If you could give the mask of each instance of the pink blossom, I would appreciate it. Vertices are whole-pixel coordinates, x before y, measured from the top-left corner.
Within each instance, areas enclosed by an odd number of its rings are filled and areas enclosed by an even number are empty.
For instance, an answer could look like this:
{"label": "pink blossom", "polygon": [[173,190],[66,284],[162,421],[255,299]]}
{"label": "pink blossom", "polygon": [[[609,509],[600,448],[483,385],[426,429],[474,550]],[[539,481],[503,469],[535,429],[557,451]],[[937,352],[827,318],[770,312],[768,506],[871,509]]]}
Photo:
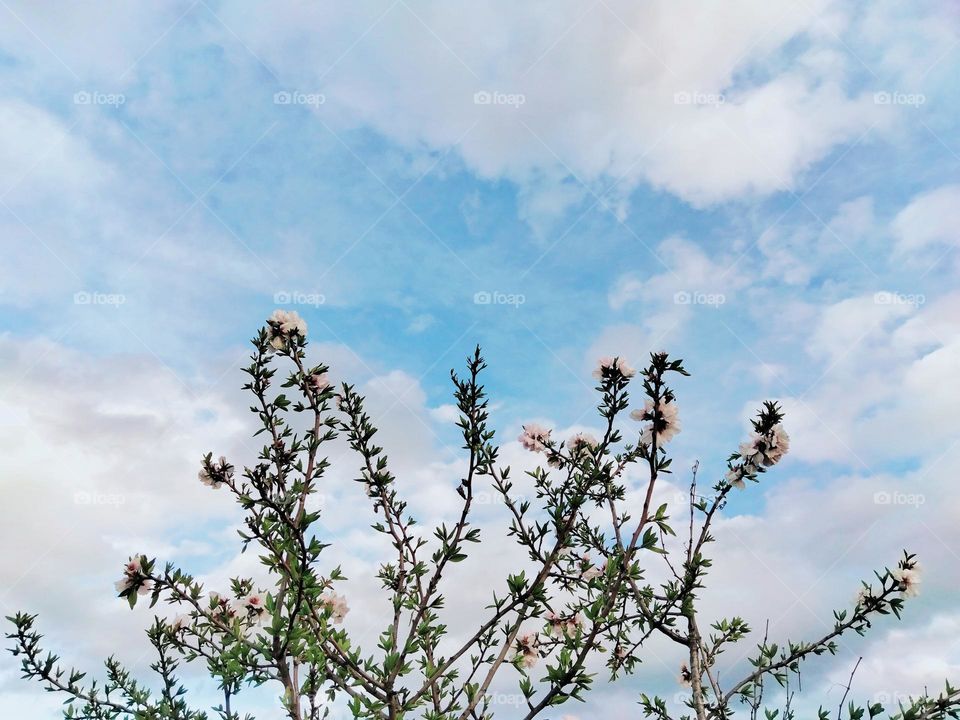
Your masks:
{"label": "pink blossom", "polygon": [[517,637],[516,642],[517,658],[519,658],[524,668],[529,669],[535,666],[540,658],[539,651],[539,641],[537,633],[533,632],[529,632]]}
{"label": "pink blossom", "polygon": [[728,483],[733,487],[740,490],[745,489],[744,474],[744,469],[741,467],[734,467],[727,472],[725,477]]}
{"label": "pink blossom", "polygon": [[517,439],[525,449],[535,452],[541,452],[546,449],[546,443],[549,442],[551,431],[536,423],[529,423],[523,426],[523,431]]}
{"label": "pink blossom", "polygon": [[566,446],[572,455],[576,455],[584,451],[594,451],[598,446],[598,442],[595,437],[588,433],[578,433],[567,440]]}
{"label": "pink blossom", "polygon": [[205,463],[199,472],[198,477],[203,484],[215,489],[219,489],[223,484],[232,479],[234,468],[227,460],[224,456],[220,456],[217,462]]}
{"label": "pink blossom", "polygon": [[321,596],[320,600],[321,604],[331,612],[331,618],[335,624],[341,624],[349,610],[348,605],[344,597],[330,591]]}
{"label": "pink blossom", "polygon": [[644,410],[635,410],[630,413],[630,417],[635,420],[647,423],[641,434],[641,442],[652,445],[655,434],[658,445],[662,445],[671,440],[681,429],[678,413],[678,407],[675,402],[660,400],[656,406],[652,399],[646,399]]}
{"label": "pink blossom", "polygon": [[891,572],[893,579],[899,583],[901,592],[907,597],[915,597],[919,595],[919,586],[921,582],[920,569],[917,565],[911,565],[913,566],[897,568]]}
{"label": "pink blossom", "polygon": [[324,372],[325,373],[315,373],[309,376],[308,381],[309,387],[315,392],[319,394],[330,388],[332,385],[328,378],[328,373]]}
{"label": "pink blossom", "polygon": [[127,593],[135,589],[138,595],[147,595],[153,588],[153,581],[146,579],[143,574],[140,557],[131,557],[124,567],[124,573],[121,579],[115,583],[116,590],[122,595]]}
{"label": "pink blossom", "polygon": [[589,555],[585,553],[581,558],[581,562],[586,565],[581,571],[580,576],[584,581],[589,582],[603,574],[603,569],[593,565]]}
{"label": "pink blossom", "polygon": [[192,617],[187,614],[180,614],[167,622],[167,627],[170,632],[176,633],[188,627],[191,623]]}
{"label": "pink blossom", "polygon": [[547,623],[547,634],[552,637],[575,637],[579,629],[582,628],[583,622],[582,616],[578,614],[565,617],[559,615],[553,612],[549,612],[546,617]]}
{"label": "pink blossom", "polygon": [[603,379],[605,375],[609,375],[615,370],[621,375],[626,378],[631,378],[636,374],[636,370],[627,364],[625,360],[619,357],[615,358],[607,356],[599,359],[598,365],[591,375],[598,381]]}
{"label": "pink blossom", "polygon": [[307,331],[307,325],[297,312],[278,309],[272,313],[267,322],[271,346],[276,350],[283,350],[292,337],[298,336],[302,339],[306,337]]}
{"label": "pink blossom", "polygon": [[790,443],[790,438],[781,424],[776,424],[769,434],[763,435],[756,433],[752,433],[750,439],[740,445],[740,455],[749,463],[754,466],[761,466],[770,467],[778,463],[789,451]]}
{"label": "pink blossom", "polygon": [[262,593],[256,592],[251,593],[237,600],[235,604],[235,612],[243,613],[247,619],[253,620],[256,624],[262,622],[267,618],[266,605],[266,598]]}

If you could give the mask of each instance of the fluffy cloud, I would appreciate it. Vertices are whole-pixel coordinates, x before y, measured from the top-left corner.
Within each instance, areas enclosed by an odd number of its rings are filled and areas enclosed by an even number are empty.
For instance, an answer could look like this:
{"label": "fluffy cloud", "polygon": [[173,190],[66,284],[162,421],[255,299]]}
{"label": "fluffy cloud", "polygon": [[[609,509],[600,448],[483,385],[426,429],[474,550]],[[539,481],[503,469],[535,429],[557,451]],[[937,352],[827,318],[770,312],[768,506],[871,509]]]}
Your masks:
{"label": "fluffy cloud", "polygon": [[[835,460],[864,468],[883,459],[921,457],[930,452],[937,457],[950,450],[957,432],[958,392],[954,368],[960,348],[956,339],[959,297],[955,292],[925,306],[923,296],[911,296],[891,291],[877,293],[844,300],[823,308],[811,329],[807,349],[819,372],[797,396],[784,398],[787,408],[791,412],[799,440],[798,451],[806,460]],[[904,442],[889,442],[902,436]]]}
{"label": "fluffy cloud", "polygon": [[[547,216],[582,198],[592,204],[604,188],[612,204],[642,181],[670,191],[698,206],[795,188],[801,174],[841,143],[856,139],[891,116],[880,112],[871,93],[850,91],[847,76],[864,69],[843,42],[847,32],[868,44],[873,36],[861,29],[856,11],[828,0],[788,8],[747,0],[710,9],[690,2],[630,3],[618,0],[586,7],[570,2],[517,10],[514,5],[454,8],[441,4],[382,3],[332,14],[320,6],[281,7],[265,14],[254,9],[222,8],[222,19],[282,81],[305,92],[323,90],[327,99],[317,116],[334,129],[364,124],[405,145],[441,148],[457,146],[468,166],[482,177],[511,179],[528,190],[528,212]],[[910,40],[948,48],[947,38],[927,25],[911,25]]]}
{"label": "fluffy cloud", "polygon": [[909,204],[898,213],[893,222],[893,232],[897,243],[896,250],[903,255],[926,257],[927,261],[940,259],[946,250],[955,249],[960,243],[960,185],[946,185],[936,189],[922,193],[913,198]]}

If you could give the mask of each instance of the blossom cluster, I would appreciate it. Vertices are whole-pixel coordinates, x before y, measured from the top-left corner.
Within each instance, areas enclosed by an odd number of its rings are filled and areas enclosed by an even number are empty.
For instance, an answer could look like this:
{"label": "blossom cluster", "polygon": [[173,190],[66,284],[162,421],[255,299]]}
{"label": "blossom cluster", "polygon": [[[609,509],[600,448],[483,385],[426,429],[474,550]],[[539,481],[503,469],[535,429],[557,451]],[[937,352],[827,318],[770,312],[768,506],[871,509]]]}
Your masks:
{"label": "blossom cluster", "polygon": [[203,460],[201,469],[198,473],[199,480],[204,484],[214,489],[218,489],[223,485],[233,481],[234,466],[228,462],[224,456],[220,456],[217,461],[212,461],[212,457],[209,453]]}
{"label": "blossom cluster", "polygon": [[756,475],[780,462],[790,449],[790,438],[780,421],[782,417],[778,406],[774,403],[767,403],[761,411],[757,420],[753,421],[754,430],[748,439],[740,444],[738,452],[731,456],[725,478],[729,486],[742,490],[745,486],[745,479],[756,480]]}
{"label": "blossom cluster", "polygon": [[647,423],[641,433],[641,442],[651,446],[655,439],[658,445],[662,445],[675,437],[680,431],[679,413],[677,403],[671,399],[657,402],[651,399],[647,399],[643,410],[634,410],[630,413],[630,417],[635,420]]}
{"label": "blossom cluster", "polygon": [[296,338],[305,339],[307,334],[307,325],[297,312],[279,309],[273,312],[267,322],[270,344],[273,349],[280,351],[285,350],[291,341]]}
{"label": "blossom cluster", "polygon": [[149,594],[153,588],[153,581],[147,577],[147,570],[143,564],[143,558],[140,556],[132,556],[125,565],[122,577],[115,583],[115,587],[121,597],[127,597],[132,594],[145,595]]}
{"label": "blossom cluster", "polygon": [[[646,561],[672,552],[666,538],[674,535],[668,505],[652,503],[658,478],[674,469],[666,447],[682,429],[677,399],[667,383],[668,373],[687,374],[681,363],[658,351],[640,371],[620,357],[601,357],[592,373],[598,384],[603,434],[576,431],[564,439],[544,424],[526,422],[517,440],[526,451],[545,454],[548,467],[569,469],[565,476],[539,468],[529,473],[541,505],[513,492],[508,467],[500,467],[479,372],[486,366],[478,348],[469,362],[469,377],[451,372],[469,464],[456,489],[463,502],[456,524],[436,526],[434,546],[419,531],[383,449],[371,440],[379,432],[363,408],[364,398],[345,382],[335,391],[326,365],[306,365],[307,325],[295,311],[276,310],[254,339],[248,385],[266,440],[257,462],[237,473],[225,456],[205,455],[197,476],[213,490],[226,486],[246,513],[239,532],[245,546],[258,542],[260,557],[276,584],[264,591],[253,579],[233,578],[228,595],[209,591],[171,563],[155,574],[154,561],[141,554],[130,558],[115,589],[133,606],[145,594],[189,610],[169,620],[157,620],[150,637],[161,657],[155,668],[167,689],[176,687],[177,657],[206,661],[225,698],[215,711],[226,720],[240,717],[229,704],[245,684],[281,683],[285,715],[294,720],[325,716],[324,698],[337,703],[347,692],[353,717],[376,720],[386,717],[494,717],[487,689],[501,667],[519,672],[519,687],[532,719],[588,692],[594,679],[592,653],[607,653],[612,680],[635,671],[642,643],[655,632],[684,648],[678,682],[691,690],[687,704],[700,718],[732,716],[731,700],[747,702],[758,717],[765,676],[779,681],[809,656],[831,651],[842,632],[863,632],[874,613],[899,615],[905,598],[918,595],[922,575],[914,556],[907,554],[896,568],[876,575],[882,586],[876,591],[864,583],[853,613],[838,611],[833,633],[814,643],[762,644],[744,680],[719,682],[718,654],[751,632],[742,618],[722,619],[712,625],[716,635],[697,629],[698,591],[711,561],[704,548],[715,540],[709,527],[731,492],[782,461],[791,448],[777,403],[766,402],[709,500],[697,494],[697,464],[690,485],[689,537],[681,571],[667,559],[673,577],[655,588]],[[377,646],[384,654],[364,652],[342,625],[350,610],[346,597],[334,591],[344,579],[339,567],[323,573],[318,558],[327,545],[313,523],[322,515],[309,500],[328,479],[324,444],[343,437],[362,460],[357,478],[372,499],[375,529],[389,540],[397,555],[380,565],[377,574],[393,608]],[[534,565],[506,578],[506,594],[496,587],[489,617],[465,644],[437,653],[447,633],[442,586],[445,568],[469,558],[469,544],[482,542],[471,509],[484,490],[481,481],[499,492],[512,517],[509,529]],[[83,717],[147,716],[172,720],[198,720],[207,715],[189,710],[181,696],[148,698],[120,665],[108,666],[112,696],[100,696],[96,685],[81,686],[82,672],[63,672],[53,655],[41,660],[31,616],[17,614],[15,637],[25,673],[78,700]],[[662,699],[640,696],[646,717],[671,720]],[[633,494],[631,465],[637,464],[646,478],[646,494]],[[641,426],[633,439],[623,437],[620,419],[625,412]],[[274,362],[292,366],[279,392]],[[530,671],[542,661],[547,667],[538,680]]]}
{"label": "blossom cluster", "polygon": [[[649,446],[655,443],[661,447],[675,437],[681,430],[678,406],[672,393],[668,390],[660,397],[646,399],[643,409],[635,409],[629,414],[633,420],[644,423],[640,436],[640,442]],[[565,463],[559,449],[553,447],[551,439],[552,430],[537,423],[523,424],[518,441],[524,449],[534,452],[547,452],[550,466],[559,467]],[[621,357],[602,357],[591,374],[601,383],[601,387],[626,385],[638,372]],[[592,434],[580,432],[570,437],[564,444],[571,458],[595,451],[600,444]],[[654,355],[665,360],[666,354]]]}

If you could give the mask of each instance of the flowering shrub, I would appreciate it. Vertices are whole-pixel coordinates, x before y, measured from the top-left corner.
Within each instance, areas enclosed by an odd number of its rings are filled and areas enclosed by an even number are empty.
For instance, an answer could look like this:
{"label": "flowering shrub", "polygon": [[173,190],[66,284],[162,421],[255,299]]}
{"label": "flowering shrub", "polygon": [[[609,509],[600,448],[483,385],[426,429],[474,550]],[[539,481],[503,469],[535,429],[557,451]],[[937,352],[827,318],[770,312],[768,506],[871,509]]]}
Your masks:
{"label": "flowering shrub", "polygon": [[[478,349],[468,360],[464,377],[452,372],[467,468],[458,485],[459,514],[434,530],[432,543],[420,536],[384,450],[375,443],[376,429],[353,385],[332,386],[326,366],[307,363],[307,324],[294,312],[277,310],[254,340],[247,389],[266,441],[254,463],[239,470],[225,458],[203,457],[198,480],[213,490],[226,491],[243,508],[242,546],[255,547],[271,578],[267,588],[248,578],[234,578],[228,593],[213,592],[178,567],[136,554],[127,561],[115,590],[132,608],[141,600],[177,607],[174,619],[155,618],[147,634],[159,658],[153,665],[160,690],[150,691],[113,658],[106,662],[106,682],[85,682],[85,673],[60,666],[58,656],[42,652],[33,614],[12,616],[12,652],[21,658],[23,674],[66,696],[65,717],[189,720],[212,717],[239,720],[238,695],[245,686],[276,685],[285,714],[293,720],[316,720],[340,706],[353,718],[446,720],[494,717],[490,686],[500,675],[514,676],[523,699],[518,715],[528,719],[588,695],[602,666],[611,682],[635,673],[644,656],[644,644],[656,634],[682,647],[686,660],[677,672],[687,694],[685,717],[728,718],[738,710],[778,717],[763,701],[771,683],[786,689],[783,717],[793,718],[791,704],[805,659],[836,651],[836,639],[849,632],[863,634],[877,615],[900,615],[906,598],[917,594],[921,570],[911,553],[864,584],[851,607],[835,612],[833,630],[817,640],[774,644],[764,637],[744,677],[719,672],[722,652],[752,633],[742,618],[717,619],[706,633],[697,604],[710,564],[711,525],[734,491],[744,490],[785,457],[790,445],[778,404],[767,401],[753,421],[753,432],[730,457],[709,495],[701,495],[693,468],[685,539],[676,537],[666,506],[653,507],[657,480],[672,471],[667,445],[681,429],[677,399],[670,382],[687,374],[681,361],[656,352],[639,372],[620,358],[603,358],[595,369],[602,434],[557,438],[549,428],[528,422],[518,439],[524,449],[543,456],[546,465],[528,473],[536,491],[536,503],[517,496],[509,468],[500,464],[480,375],[485,366]],[[395,554],[377,572],[390,608],[375,648],[361,648],[344,627],[351,587],[339,569],[321,574],[317,559],[331,548],[313,530],[320,514],[308,502],[325,480],[328,464],[323,450],[337,437],[345,438],[358,460],[356,480],[366,488],[375,530],[387,538]],[[468,634],[454,636],[445,624],[444,589],[449,566],[466,560],[482,531],[471,523],[480,486],[493,486],[510,518],[508,532],[531,562],[493,589],[490,605]],[[193,708],[176,672],[182,663],[202,663],[222,689],[223,701],[208,712]],[[903,720],[959,715],[960,692],[948,685],[938,697],[922,697],[889,713]],[[632,465],[642,470],[642,506],[628,508],[626,472]],[[664,720],[673,717],[663,698],[639,695],[643,715]],[[884,714],[881,705],[851,705],[846,710],[853,720]],[[668,579],[654,583],[647,579],[651,563],[665,561]],[[306,431],[294,430],[294,417],[305,418]]]}

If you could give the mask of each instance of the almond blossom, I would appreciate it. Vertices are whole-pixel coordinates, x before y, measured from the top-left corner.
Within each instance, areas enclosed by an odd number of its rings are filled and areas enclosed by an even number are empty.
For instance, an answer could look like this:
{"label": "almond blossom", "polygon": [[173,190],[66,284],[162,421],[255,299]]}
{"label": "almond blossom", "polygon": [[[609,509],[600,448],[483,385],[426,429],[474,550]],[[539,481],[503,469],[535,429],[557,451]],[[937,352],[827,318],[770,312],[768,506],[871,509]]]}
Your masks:
{"label": "almond blossom", "polygon": [[648,423],[643,429],[640,440],[647,445],[653,444],[654,435],[659,446],[673,439],[681,428],[678,415],[678,408],[676,402],[662,400],[655,404],[652,399],[646,399],[644,410],[635,410],[630,413],[630,417],[635,420]]}
{"label": "almond blossom", "polygon": [[332,383],[329,380],[328,373],[324,372],[322,373],[315,373],[309,376],[308,381],[308,385],[314,392],[319,394],[332,387]]}
{"label": "almond blossom", "polygon": [[631,378],[636,374],[636,370],[629,365],[625,360],[619,357],[615,358],[607,356],[599,359],[598,365],[591,374],[596,380],[601,381],[605,376],[609,376],[615,371],[625,378]]}
{"label": "almond blossom", "polygon": [[516,637],[515,645],[517,652],[517,656],[524,668],[530,669],[536,665],[540,658],[539,649],[539,639],[537,633],[533,632],[529,632]]}
{"label": "almond blossom", "polygon": [[919,594],[919,586],[921,582],[921,572],[919,566],[915,565],[905,567],[901,567],[896,569],[891,572],[893,579],[899,583],[901,592],[907,597],[917,597]]}
{"label": "almond blossom", "polygon": [[134,591],[140,595],[146,595],[153,589],[153,582],[145,577],[142,570],[141,560],[139,556],[131,557],[125,566],[123,577],[115,583],[116,590],[123,596]]}
{"label": "almond blossom", "polygon": [[167,629],[172,633],[177,633],[187,628],[191,624],[192,618],[189,614],[180,614],[169,620],[166,624]]}
{"label": "almond blossom", "polygon": [[307,324],[296,311],[276,309],[267,321],[270,344],[274,349],[279,351],[285,349],[290,339],[297,335],[303,340],[307,333]]}
{"label": "almond blossom", "polygon": [[210,592],[208,596],[211,616],[216,620],[222,623],[229,624],[237,614],[237,610],[235,604],[231,604],[227,598],[216,592]]}
{"label": "almond blossom", "polygon": [[744,478],[746,475],[745,467],[741,466],[737,466],[732,468],[726,473],[725,477],[728,483],[733,487],[739,490],[745,489],[745,483]]}
{"label": "almond blossom", "polygon": [[329,591],[321,596],[320,600],[322,605],[329,609],[331,613],[331,618],[334,624],[341,624],[349,611],[348,605],[344,597],[331,591]]}
{"label": "almond blossom", "polygon": [[740,455],[747,462],[755,466],[771,467],[779,462],[789,451],[790,443],[790,438],[781,424],[776,424],[768,434],[752,433],[750,439],[740,445]]}
{"label": "almond blossom", "polygon": [[582,628],[583,622],[583,618],[579,613],[565,617],[550,611],[547,616],[547,634],[552,637],[576,637],[578,631]]}
{"label": "almond blossom", "polygon": [[252,592],[247,595],[237,600],[235,604],[236,612],[241,613],[248,619],[258,623],[264,622],[267,616],[266,607],[266,598],[264,594],[257,592]]}
{"label": "almond blossom", "polygon": [[871,600],[875,600],[876,598],[872,587],[868,586],[863,586],[858,592],[855,598],[855,603],[857,607],[865,607]]}
{"label": "almond blossom", "polygon": [[205,459],[202,467],[198,474],[198,477],[202,483],[214,489],[218,489],[224,484],[232,480],[234,470],[234,466],[230,464],[224,456],[220,456],[217,462],[211,462]]}
{"label": "almond blossom", "polygon": [[535,423],[529,423],[523,426],[522,432],[517,439],[525,449],[535,452],[541,452],[545,450],[549,441],[551,430]]}
{"label": "almond blossom", "polygon": [[602,568],[593,565],[589,554],[584,554],[581,558],[582,568],[580,574],[580,578],[585,581],[589,582],[594,579],[601,576],[604,572]]}
{"label": "almond blossom", "polygon": [[598,446],[598,441],[594,436],[588,433],[578,433],[567,440],[566,446],[572,455],[576,455],[584,451],[594,451]]}

